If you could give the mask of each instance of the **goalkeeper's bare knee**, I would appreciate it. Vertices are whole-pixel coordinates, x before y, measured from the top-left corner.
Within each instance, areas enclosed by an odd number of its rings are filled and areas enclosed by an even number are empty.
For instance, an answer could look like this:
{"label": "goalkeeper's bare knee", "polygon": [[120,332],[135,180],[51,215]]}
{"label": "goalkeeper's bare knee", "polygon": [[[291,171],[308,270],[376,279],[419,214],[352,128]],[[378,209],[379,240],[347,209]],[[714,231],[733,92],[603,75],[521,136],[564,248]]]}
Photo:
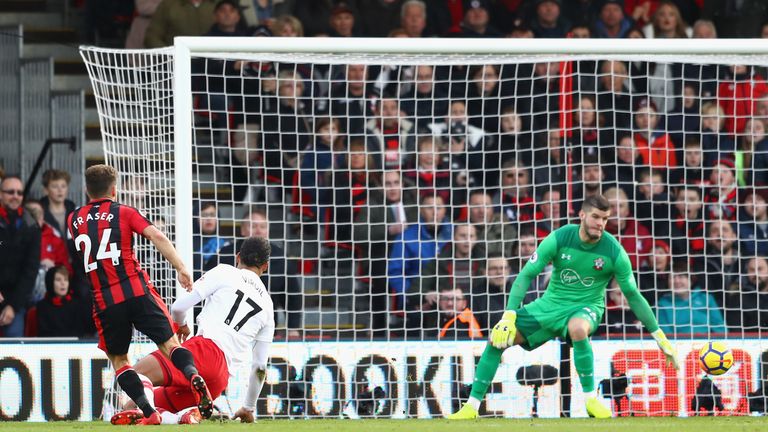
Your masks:
{"label": "goalkeeper's bare knee", "polygon": [[568,323],[568,333],[572,341],[577,341],[585,339],[589,337],[590,331],[590,326],[589,322],[582,318],[571,318]]}

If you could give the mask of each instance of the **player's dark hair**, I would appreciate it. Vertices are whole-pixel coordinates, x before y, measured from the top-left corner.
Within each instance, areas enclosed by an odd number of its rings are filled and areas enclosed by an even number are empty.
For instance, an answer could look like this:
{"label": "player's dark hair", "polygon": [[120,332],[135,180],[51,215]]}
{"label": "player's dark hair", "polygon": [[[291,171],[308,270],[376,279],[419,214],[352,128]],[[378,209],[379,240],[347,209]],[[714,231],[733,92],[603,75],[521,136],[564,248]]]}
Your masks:
{"label": "player's dark hair", "polygon": [[240,258],[240,262],[246,266],[251,267],[260,267],[269,262],[271,251],[271,246],[268,240],[262,237],[248,237],[243,243],[239,252]]}
{"label": "player's dark hair", "polygon": [[104,164],[100,164],[89,167],[85,172],[86,189],[89,196],[93,198],[98,198],[107,196],[111,188],[117,183],[117,172],[115,168]]}
{"label": "player's dark hair", "polygon": [[598,195],[594,196],[591,196],[585,199],[582,205],[582,209],[586,212],[592,208],[596,209],[600,211],[608,211],[610,208],[610,204],[608,200],[602,195]]}

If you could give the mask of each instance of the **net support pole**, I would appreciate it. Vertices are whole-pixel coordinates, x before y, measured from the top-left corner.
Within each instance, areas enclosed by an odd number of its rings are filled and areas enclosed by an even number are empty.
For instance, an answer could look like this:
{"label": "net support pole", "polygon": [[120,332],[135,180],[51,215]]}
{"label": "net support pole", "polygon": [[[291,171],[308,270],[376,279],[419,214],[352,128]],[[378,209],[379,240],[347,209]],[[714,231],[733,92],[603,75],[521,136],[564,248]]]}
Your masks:
{"label": "net support pole", "polygon": [[[175,242],[177,250],[188,269],[192,273],[193,265],[193,245],[192,212],[193,208],[192,149],[193,138],[192,131],[191,55],[188,47],[177,37],[175,44],[173,81],[174,91],[174,142],[175,164],[174,170],[175,202]],[[184,288],[177,282],[176,297],[185,292]],[[189,323],[191,329],[194,323]]]}

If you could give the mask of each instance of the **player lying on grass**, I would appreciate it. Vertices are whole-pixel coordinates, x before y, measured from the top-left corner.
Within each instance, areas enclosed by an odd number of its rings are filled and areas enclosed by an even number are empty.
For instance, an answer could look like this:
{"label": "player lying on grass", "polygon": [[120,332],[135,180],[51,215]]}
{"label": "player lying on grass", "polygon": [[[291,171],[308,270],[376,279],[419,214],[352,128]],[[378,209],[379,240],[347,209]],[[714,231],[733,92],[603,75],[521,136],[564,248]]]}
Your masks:
{"label": "player lying on grass", "polygon": [[[460,410],[447,418],[456,420],[477,418],[480,404],[497,371],[504,349],[517,344],[527,350],[532,350],[557,337],[570,342],[573,347],[574,362],[585,397],[587,411],[590,416],[600,418],[611,418],[611,410],[598,400],[595,386],[593,353],[589,337],[597,328],[605,308],[605,288],[615,276],[632,310],[651,334],[670,363],[677,369],[678,361],[676,350],[661,330],[649,305],[637,289],[628,255],[618,241],[604,229],[610,213],[610,204],[602,195],[585,199],[579,214],[581,224],[564,226],[549,234],[541,243],[526,264],[512,286],[506,312],[491,331],[490,340],[478,364],[470,397]],[[554,267],[546,292],[537,300],[520,308],[520,304],[530,283],[550,261]]]}
{"label": "player lying on grass", "polygon": [[[243,422],[253,422],[256,401],[265,380],[269,346],[272,342],[275,328],[272,299],[259,277],[267,270],[271,249],[268,240],[258,237],[250,237],[244,241],[237,256],[237,267],[221,263],[196,281],[192,291],[176,300],[171,308],[173,319],[179,326],[178,334],[184,346],[190,350],[200,366],[199,372],[206,380],[213,399],[217,399],[227,387],[230,369],[247,361],[250,355],[251,370],[246,398],[242,407],[234,413],[233,418],[239,418]],[[183,379],[161,354],[155,351],[138,362],[134,369],[144,377],[146,386],[154,387],[153,396],[155,405],[166,412],[161,415],[163,423],[195,423],[201,419],[194,409],[195,397],[183,383]],[[197,335],[186,340],[190,330],[185,323],[187,312],[201,301],[205,303],[197,319]],[[111,420],[113,424],[135,424],[141,416],[141,411],[133,409],[117,413]]]}

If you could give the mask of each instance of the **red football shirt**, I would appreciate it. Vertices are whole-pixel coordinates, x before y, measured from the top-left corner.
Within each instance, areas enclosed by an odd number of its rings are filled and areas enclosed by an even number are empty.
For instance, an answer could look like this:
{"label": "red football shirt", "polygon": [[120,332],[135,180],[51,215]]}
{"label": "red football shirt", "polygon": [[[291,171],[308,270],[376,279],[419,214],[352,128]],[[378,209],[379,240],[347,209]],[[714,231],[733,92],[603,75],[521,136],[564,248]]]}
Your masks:
{"label": "red football shirt", "polygon": [[138,210],[132,207],[120,204],[108,199],[92,201],[72,212],[68,217],[67,225],[80,259],[75,265],[83,265],[92,286],[96,312],[100,311],[112,305],[120,303],[130,298],[149,294],[152,287],[148,274],[141,268],[133,250],[133,233],[141,234],[145,228],[152,224]]}

